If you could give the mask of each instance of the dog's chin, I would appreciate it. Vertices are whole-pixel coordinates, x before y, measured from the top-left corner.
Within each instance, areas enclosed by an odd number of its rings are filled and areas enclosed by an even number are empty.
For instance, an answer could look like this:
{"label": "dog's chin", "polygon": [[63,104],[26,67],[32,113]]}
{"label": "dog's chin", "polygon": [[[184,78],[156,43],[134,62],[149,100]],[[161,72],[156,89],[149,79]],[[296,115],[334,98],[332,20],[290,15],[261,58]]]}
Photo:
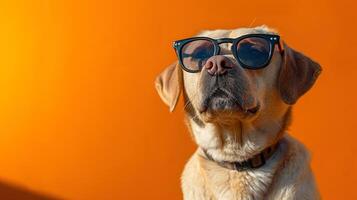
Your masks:
{"label": "dog's chin", "polygon": [[232,99],[228,97],[212,97],[205,101],[204,100],[205,104],[200,105],[201,109],[199,111],[201,120],[207,123],[214,123],[227,124],[227,125],[231,124],[235,124],[240,121],[250,120],[259,113],[260,108],[259,104],[258,104],[250,109],[244,109],[236,102]]}

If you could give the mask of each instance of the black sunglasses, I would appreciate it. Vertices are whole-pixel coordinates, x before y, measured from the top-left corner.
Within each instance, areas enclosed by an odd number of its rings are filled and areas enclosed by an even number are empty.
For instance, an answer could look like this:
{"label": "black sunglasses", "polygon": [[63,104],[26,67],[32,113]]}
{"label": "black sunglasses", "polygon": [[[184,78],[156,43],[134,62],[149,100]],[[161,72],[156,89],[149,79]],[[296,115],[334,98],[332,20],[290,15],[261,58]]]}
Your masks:
{"label": "black sunglasses", "polygon": [[232,43],[231,50],[235,58],[243,68],[250,69],[260,69],[266,67],[270,63],[274,50],[275,44],[278,44],[279,50],[282,53],[282,49],[280,43],[280,36],[271,34],[248,34],[234,39],[230,38],[213,39],[208,37],[196,37],[175,41],[173,45],[179,60],[179,62],[183,69],[188,72],[195,73],[200,71],[210,57],[220,54],[220,44],[225,43]]}

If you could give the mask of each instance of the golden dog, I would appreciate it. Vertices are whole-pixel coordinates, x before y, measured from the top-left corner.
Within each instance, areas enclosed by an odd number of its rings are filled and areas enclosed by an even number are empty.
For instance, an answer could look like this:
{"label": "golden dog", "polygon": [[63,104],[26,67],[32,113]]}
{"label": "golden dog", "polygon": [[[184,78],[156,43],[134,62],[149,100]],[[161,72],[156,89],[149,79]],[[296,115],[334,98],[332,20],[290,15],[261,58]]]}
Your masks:
{"label": "golden dog", "polygon": [[[185,200],[225,200],[242,199],[246,200],[261,199],[295,199],[299,200],[308,199],[320,199],[311,169],[309,153],[303,145],[285,132],[290,122],[292,105],[306,92],[311,88],[321,71],[320,65],[283,43],[281,51],[274,46],[270,61],[265,68],[254,70],[244,68],[232,54],[230,48],[233,44],[219,44],[220,53],[209,58],[199,72],[193,74],[182,69],[181,63],[177,62],[166,68],[157,78],[155,84],[160,97],[169,107],[173,112],[182,90],[184,97],[186,118],[187,124],[198,148],[186,165],[182,177],[182,188]],[[265,26],[261,26],[253,28],[241,28],[233,30],[225,30],[205,31],[197,35],[215,39],[226,38],[236,38],[249,34],[268,34],[276,35],[277,32]]]}

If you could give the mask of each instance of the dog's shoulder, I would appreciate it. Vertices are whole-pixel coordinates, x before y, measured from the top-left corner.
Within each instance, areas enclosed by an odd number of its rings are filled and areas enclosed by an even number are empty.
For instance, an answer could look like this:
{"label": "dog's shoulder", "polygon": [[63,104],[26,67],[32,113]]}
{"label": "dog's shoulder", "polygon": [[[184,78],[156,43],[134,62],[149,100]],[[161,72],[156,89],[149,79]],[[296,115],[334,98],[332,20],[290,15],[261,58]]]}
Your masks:
{"label": "dog's shoulder", "polygon": [[270,188],[269,195],[266,199],[287,199],[291,198],[300,199],[320,199],[319,195],[313,175],[310,166],[311,157],[309,152],[305,146],[299,141],[291,136],[286,134],[283,139],[285,155],[284,155],[279,168],[278,168],[274,178],[274,180]]}
{"label": "dog's shoulder", "polygon": [[[283,137],[282,142],[284,146],[284,150],[285,154],[281,162],[279,171],[280,170],[287,171],[292,171],[299,172],[307,170],[308,169],[310,165],[311,157],[310,153],[306,147],[300,141],[293,137],[289,134],[285,134],[284,139]],[[295,175],[296,177],[299,173],[293,173],[290,175]]]}
{"label": "dog's shoulder", "polygon": [[203,173],[202,169],[200,165],[200,160],[203,159],[200,148],[199,150],[198,148],[195,153],[194,153],[186,164],[183,172],[181,178],[181,186],[183,191],[184,197],[184,199],[188,199],[188,200],[192,199],[199,200],[215,200],[215,199],[212,194],[208,188],[208,184],[206,179]]}

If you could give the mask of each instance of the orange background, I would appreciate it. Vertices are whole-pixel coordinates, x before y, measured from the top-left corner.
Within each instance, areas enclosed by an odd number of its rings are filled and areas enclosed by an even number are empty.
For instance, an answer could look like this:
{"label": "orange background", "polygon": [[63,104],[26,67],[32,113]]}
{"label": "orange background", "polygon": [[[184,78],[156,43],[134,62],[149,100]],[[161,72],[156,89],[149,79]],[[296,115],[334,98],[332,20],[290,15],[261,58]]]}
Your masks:
{"label": "orange background", "polygon": [[321,63],[324,70],[314,88],[298,102],[294,110],[294,120],[290,132],[305,143],[313,155],[312,165],[323,199],[357,199],[356,187],[357,177],[357,151],[355,126],[357,69],[356,63],[356,4],[351,1],[302,1],[298,0],[252,1],[229,0],[208,2],[203,0],[189,1],[141,0],[119,1],[97,0],[25,1],[16,0],[0,2],[0,180],[34,191],[65,199],[182,199],[179,178],[184,165],[195,148],[183,122],[182,103],[174,114],[170,114],[154,90],[153,82],[156,75],[175,59],[171,41],[191,36],[203,29],[228,28],[266,24],[279,30],[284,40],[291,46],[305,53]]}

